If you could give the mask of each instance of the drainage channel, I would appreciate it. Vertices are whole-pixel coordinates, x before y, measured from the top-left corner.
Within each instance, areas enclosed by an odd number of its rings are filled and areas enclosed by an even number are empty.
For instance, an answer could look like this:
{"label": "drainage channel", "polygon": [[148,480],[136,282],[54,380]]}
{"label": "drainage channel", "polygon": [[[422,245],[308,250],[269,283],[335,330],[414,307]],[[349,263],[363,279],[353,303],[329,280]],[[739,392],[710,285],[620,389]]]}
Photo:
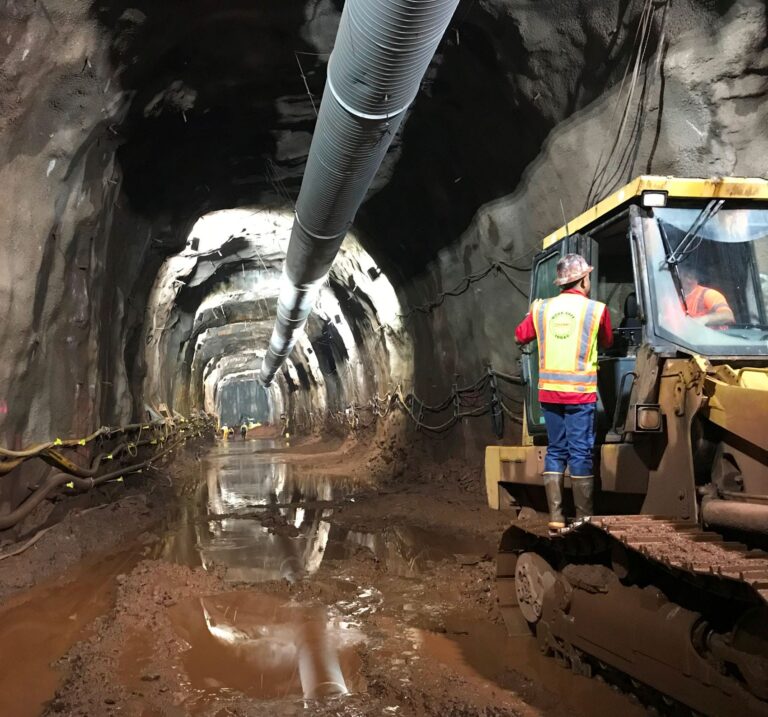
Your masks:
{"label": "drainage channel", "polygon": [[89,558],[58,579],[47,581],[10,599],[0,611],[0,714],[16,717],[32,717],[41,714],[45,704],[52,696],[61,676],[53,664],[72,644],[90,635],[90,626],[94,619],[107,612],[113,605],[117,576],[135,566],[142,557],[142,549],[138,544],[114,555]]}

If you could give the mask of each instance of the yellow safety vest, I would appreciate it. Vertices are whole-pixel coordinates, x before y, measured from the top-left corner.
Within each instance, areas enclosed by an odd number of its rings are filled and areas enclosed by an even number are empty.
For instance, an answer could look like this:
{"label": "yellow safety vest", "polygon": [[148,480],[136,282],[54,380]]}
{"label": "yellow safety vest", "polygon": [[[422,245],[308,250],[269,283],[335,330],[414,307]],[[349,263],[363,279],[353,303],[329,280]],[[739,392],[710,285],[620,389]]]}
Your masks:
{"label": "yellow safety vest", "polygon": [[538,342],[539,362],[539,389],[551,391],[593,393],[597,391],[597,339],[600,322],[606,306],[602,302],[593,301],[579,294],[564,294],[552,298],[533,302],[532,313]]}

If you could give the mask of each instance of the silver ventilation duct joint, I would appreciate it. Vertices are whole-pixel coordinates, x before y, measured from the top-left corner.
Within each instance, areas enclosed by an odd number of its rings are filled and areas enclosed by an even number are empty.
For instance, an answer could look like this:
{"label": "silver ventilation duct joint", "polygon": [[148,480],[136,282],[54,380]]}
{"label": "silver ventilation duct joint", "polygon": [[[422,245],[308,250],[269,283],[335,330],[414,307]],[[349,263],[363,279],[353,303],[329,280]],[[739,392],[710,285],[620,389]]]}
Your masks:
{"label": "silver ventilation duct joint", "polygon": [[455,10],[459,0],[346,0],[334,48],[329,61],[327,79],[305,172],[299,196],[279,294],[276,323],[260,372],[261,381],[268,386],[296,343],[344,238],[409,107],[417,95],[421,81]]}

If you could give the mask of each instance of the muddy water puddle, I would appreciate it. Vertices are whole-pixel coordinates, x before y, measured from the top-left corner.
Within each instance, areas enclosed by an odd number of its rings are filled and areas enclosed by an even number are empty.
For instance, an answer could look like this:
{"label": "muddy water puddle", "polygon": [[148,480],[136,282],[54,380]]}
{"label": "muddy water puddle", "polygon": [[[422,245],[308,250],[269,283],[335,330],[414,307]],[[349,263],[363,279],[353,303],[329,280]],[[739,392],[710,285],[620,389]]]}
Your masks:
{"label": "muddy water puddle", "polygon": [[53,665],[75,643],[89,634],[89,627],[94,619],[108,612],[114,603],[117,576],[131,569],[141,558],[141,549],[131,549],[115,555],[86,559],[63,577],[43,583],[8,601],[0,611],[0,714],[16,717],[35,716],[41,713],[44,703],[52,698],[62,676]]}
{"label": "muddy water puddle", "polygon": [[[433,580],[436,574],[457,575],[456,571],[434,572],[436,562],[449,561],[458,569],[478,563],[492,548],[481,540],[410,525],[391,525],[376,531],[350,530],[333,513],[370,486],[265,452],[279,441],[249,441],[220,445],[199,463],[199,492],[184,505],[182,515],[153,548],[153,555],[186,565],[223,569],[227,580],[257,583],[280,579],[296,582],[325,568],[308,586],[290,586],[290,592],[309,596],[300,603],[273,591],[274,585],[234,591],[216,581],[217,594],[185,598],[163,606],[163,639],[145,623],[130,623],[113,652],[118,665],[114,677],[150,716],[159,704],[172,704],[179,714],[197,714],[244,700],[258,701],[277,715],[303,711],[307,700],[355,694],[362,700],[377,699],[366,691],[360,654],[377,655],[387,669],[404,661],[399,653],[385,658],[376,648],[389,638],[407,636],[415,652],[434,669],[436,661],[485,688],[516,692],[542,713],[637,717],[644,712],[601,683],[576,676],[541,655],[527,630],[508,638],[503,627],[478,618],[478,613],[454,613],[460,595],[456,586]],[[141,557],[141,548],[105,559],[86,561],[64,579],[33,589],[0,611],[0,715],[37,715],[56,688],[60,675],[50,666],[78,640],[89,636],[89,625],[113,606],[116,576],[130,571]]]}
{"label": "muddy water puddle", "polygon": [[479,620],[472,616],[457,612],[444,616],[441,632],[412,628],[408,631],[418,651],[447,665],[467,679],[488,683],[518,693],[530,704],[548,710],[562,710],[564,714],[578,714],[593,717],[614,717],[618,714],[628,717],[645,717],[648,713],[642,706],[598,679],[580,676],[558,664],[555,659],[543,655],[520,616],[520,630],[509,636],[502,626]]}
{"label": "muddy water puddle", "polygon": [[390,527],[378,532],[361,532],[331,527],[330,538],[326,553],[327,559],[347,560],[361,550],[366,551],[385,566],[389,574],[401,577],[415,577],[427,570],[432,563],[444,560],[454,560],[468,565],[478,562],[480,558],[489,552],[489,547],[485,541],[466,536],[438,532],[417,527],[404,525]]}
{"label": "muddy water puddle", "polygon": [[[177,706],[192,714],[213,704],[224,704],[229,697],[242,696],[257,700],[316,699],[365,691],[367,685],[361,675],[361,662],[356,648],[365,638],[355,622],[326,606],[298,604],[277,596],[251,591],[239,591],[186,600],[172,607],[168,615],[182,646],[175,666],[177,687],[185,697]],[[152,636],[145,632],[134,635],[128,642],[120,660],[120,678],[130,689],[140,689],[142,684],[161,678],[152,672],[147,658],[152,648]]]}
{"label": "muddy water puddle", "polygon": [[225,568],[227,580],[254,583],[280,579],[294,580],[316,573],[325,560],[346,560],[363,551],[386,566],[390,573],[403,577],[415,577],[433,561],[482,555],[491,549],[485,542],[450,534],[441,534],[412,526],[393,526],[377,532],[354,531],[333,524],[334,505],[355,500],[354,495],[370,486],[344,476],[330,475],[305,464],[293,464],[278,455],[268,453],[267,448],[277,446],[277,441],[255,441],[221,444],[201,462],[200,492],[196,501],[185,506],[185,516],[167,535],[162,547],[162,557],[189,565]]}

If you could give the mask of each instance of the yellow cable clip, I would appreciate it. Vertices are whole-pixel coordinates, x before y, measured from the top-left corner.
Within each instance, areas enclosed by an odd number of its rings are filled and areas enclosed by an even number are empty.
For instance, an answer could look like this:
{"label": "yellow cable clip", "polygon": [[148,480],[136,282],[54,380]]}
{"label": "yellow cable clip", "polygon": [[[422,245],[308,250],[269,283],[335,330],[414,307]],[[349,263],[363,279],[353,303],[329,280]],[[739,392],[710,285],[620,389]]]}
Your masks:
{"label": "yellow cable clip", "polygon": [[113,460],[113,453],[112,455],[111,453],[106,456],[107,460]]}
{"label": "yellow cable clip", "polygon": [[123,482],[123,476],[121,476],[116,479],[116,482]]}
{"label": "yellow cable clip", "polygon": [[63,445],[63,441],[59,438],[57,437],[54,441],[53,445],[58,446]]}
{"label": "yellow cable clip", "polygon": [[66,487],[70,489],[74,489],[74,483],[72,482],[68,482],[67,484],[66,482]]}
{"label": "yellow cable clip", "polygon": [[85,446],[86,444],[86,443],[85,439],[80,439],[78,442],[79,445],[81,446]]}

